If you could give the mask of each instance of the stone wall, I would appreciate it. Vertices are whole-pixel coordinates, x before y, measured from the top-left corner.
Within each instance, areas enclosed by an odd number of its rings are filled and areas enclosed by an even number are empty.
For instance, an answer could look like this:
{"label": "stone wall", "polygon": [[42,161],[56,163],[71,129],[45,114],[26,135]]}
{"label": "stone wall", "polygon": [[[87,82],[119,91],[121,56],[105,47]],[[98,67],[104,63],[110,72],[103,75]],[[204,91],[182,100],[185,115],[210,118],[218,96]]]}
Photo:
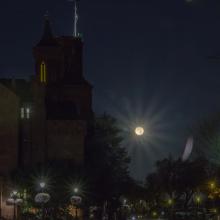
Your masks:
{"label": "stone wall", "polygon": [[86,125],[85,121],[75,120],[48,120],[47,123],[47,139],[48,155],[48,159],[55,160],[60,160],[67,159],[71,160],[73,159],[77,164],[81,164],[83,163],[84,155],[84,144],[86,132]]}
{"label": "stone wall", "polygon": [[6,174],[17,167],[18,158],[19,140],[19,118],[20,114],[19,103],[19,98],[12,92],[1,84],[0,85],[0,139],[0,173],[5,174]]}

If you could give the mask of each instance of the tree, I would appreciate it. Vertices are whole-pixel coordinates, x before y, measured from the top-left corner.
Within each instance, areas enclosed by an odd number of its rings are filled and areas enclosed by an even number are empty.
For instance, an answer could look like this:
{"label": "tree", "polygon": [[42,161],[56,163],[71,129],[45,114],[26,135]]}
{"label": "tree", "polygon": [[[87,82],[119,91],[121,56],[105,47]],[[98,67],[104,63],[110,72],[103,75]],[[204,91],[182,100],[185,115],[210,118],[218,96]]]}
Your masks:
{"label": "tree", "polygon": [[201,191],[205,183],[206,183],[208,174],[207,173],[208,161],[203,159],[204,158],[197,158],[197,159],[190,161],[190,160],[182,162],[180,162],[179,172],[178,176],[179,176],[177,187],[177,191],[178,190],[182,200],[183,200],[183,204],[182,208],[187,209],[190,204],[191,206],[192,198],[196,192]]}
{"label": "tree", "polygon": [[220,165],[220,114],[216,114],[216,115],[207,118],[200,121],[197,125],[192,128],[192,132],[194,139],[194,156],[197,157],[203,157],[210,161],[212,163]]}
{"label": "tree", "polygon": [[[194,194],[202,185],[206,181],[207,175],[206,169],[207,165],[207,161],[199,158],[193,161],[183,161],[180,159],[175,160],[171,157],[164,159],[156,162],[156,171],[148,175],[146,181],[146,185],[147,191],[151,193],[154,198],[156,203],[161,205],[163,202],[165,205],[169,198],[175,203],[175,205],[179,204],[180,205],[186,209],[191,201]],[[167,200],[165,202],[162,200]]]}
{"label": "tree", "polygon": [[86,171],[89,176],[90,180],[90,185],[93,186],[91,190],[92,190],[95,201],[102,204],[104,201],[108,200],[110,201],[114,198],[119,198],[121,194],[125,193],[127,189],[126,190],[127,183],[132,181],[129,175],[128,167],[130,160],[124,147],[121,146],[122,140],[121,132],[117,124],[117,120],[109,115],[105,114],[96,118],[94,123],[92,131],[87,143],[86,150],[86,155],[85,159],[86,167]]}

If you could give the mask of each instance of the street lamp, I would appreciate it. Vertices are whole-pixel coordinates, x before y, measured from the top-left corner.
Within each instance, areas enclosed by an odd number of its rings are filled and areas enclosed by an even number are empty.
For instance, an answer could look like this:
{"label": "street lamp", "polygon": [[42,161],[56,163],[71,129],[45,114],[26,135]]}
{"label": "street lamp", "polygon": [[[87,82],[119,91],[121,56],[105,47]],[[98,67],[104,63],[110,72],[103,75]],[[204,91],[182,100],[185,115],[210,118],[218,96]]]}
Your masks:
{"label": "street lamp", "polygon": [[173,200],[172,199],[168,199],[168,204],[170,207],[173,203]]}
{"label": "street lamp", "polygon": [[73,192],[77,194],[79,191],[79,190],[76,186],[73,191],[75,191]]}
{"label": "street lamp", "polygon": [[199,204],[201,203],[201,197],[200,196],[196,196],[196,203]]}
{"label": "street lamp", "polygon": [[14,206],[13,211],[14,209],[13,214],[13,220],[16,220],[16,206],[17,192],[16,190],[13,190],[11,196],[11,197],[13,200],[13,208]]}
{"label": "street lamp", "polygon": [[173,203],[174,205],[173,199],[169,198],[167,202],[169,207],[170,207],[170,216],[172,220],[173,217]]}
{"label": "street lamp", "polygon": [[152,217],[155,218],[157,217],[157,212],[155,211],[152,212]]}
{"label": "street lamp", "polygon": [[194,198],[194,200],[197,206],[197,217],[198,219],[199,211],[199,207],[202,201],[202,199],[201,194],[196,194]]}
{"label": "street lamp", "polygon": [[14,205],[13,206],[13,220],[16,220],[16,212],[17,206],[15,205],[19,205],[17,204],[22,203],[22,199],[20,199],[18,195],[18,191],[17,190],[13,190],[10,195],[11,196],[7,199],[7,203],[10,204]]}
{"label": "street lamp", "polygon": [[216,187],[216,182],[214,181],[210,181],[209,184],[209,188],[212,192]]}
{"label": "street lamp", "polygon": [[215,194],[214,194],[216,190],[216,182],[214,181],[210,181],[209,184],[210,193],[209,194],[209,198],[211,198],[212,202],[212,207],[214,210],[215,204]]}
{"label": "street lamp", "polygon": [[46,186],[46,183],[42,181],[42,182],[39,183],[39,185],[42,191]]}
{"label": "street lamp", "polygon": [[70,201],[71,199],[71,203],[75,206],[75,214],[77,220],[78,217],[78,207],[81,203],[82,202],[82,198],[83,197],[79,196],[79,188],[77,187],[76,186],[73,190],[74,193],[72,197],[71,195]]}
{"label": "street lamp", "polygon": [[42,182],[39,183],[39,187],[40,185],[41,192],[36,194],[35,198],[35,202],[40,204],[41,206],[42,219],[44,219],[44,205],[50,200],[50,196],[49,194],[44,192],[45,186],[46,188],[46,183],[42,181]]}

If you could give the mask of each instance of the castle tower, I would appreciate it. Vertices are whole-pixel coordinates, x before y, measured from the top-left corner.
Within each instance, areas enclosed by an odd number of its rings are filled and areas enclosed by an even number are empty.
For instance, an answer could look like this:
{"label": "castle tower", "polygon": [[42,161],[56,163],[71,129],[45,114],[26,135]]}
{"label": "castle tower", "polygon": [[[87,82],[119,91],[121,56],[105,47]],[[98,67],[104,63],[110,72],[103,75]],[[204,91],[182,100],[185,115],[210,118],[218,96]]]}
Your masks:
{"label": "castle tower", "polygon": [[71,36],[54,37],[52,33],[48,16],[45,17],[44,31],[41,40],[33,49],[33,53],[35,61],[35,75],[33,83],[33,106],[34,110],[33,114],[32,135],[33,160],[36,159],[36,163],[51,160],[73,160],[78,164],[83,162],[84,146],[87,128],[87,123],[92,115],[92,86],[84,79],[83,72],[82,54],[83,48],[83,43],[81,37]]}
{"label": "castle tower", "polygon": [[0,121],[0,185],[2,196],[2,200],[0,210],[3,217],[13,217],[13,212],[12,207],[8,206],[6,202],[9,196],[8,187],[8,177],[10,173],[18,168],[23,167],[27,169],[32,165],[36,167],[36,164],[53,161],[71,161],[78,165],[82,164],[84,160],[84,148],[88,127],[88,123],[92,116],[92,87],[85,79],[83,75],[83,63],[82,59],[83,45],[82,39],[78,36],[75,28],[74,36],[53,37],[48,16],[45,19],[43,34],[40,41],[33,49],[33,53],[35,61],[35,74],[32,80],[28,81],[21,79],[0,79],[0,112],[1,116]]}

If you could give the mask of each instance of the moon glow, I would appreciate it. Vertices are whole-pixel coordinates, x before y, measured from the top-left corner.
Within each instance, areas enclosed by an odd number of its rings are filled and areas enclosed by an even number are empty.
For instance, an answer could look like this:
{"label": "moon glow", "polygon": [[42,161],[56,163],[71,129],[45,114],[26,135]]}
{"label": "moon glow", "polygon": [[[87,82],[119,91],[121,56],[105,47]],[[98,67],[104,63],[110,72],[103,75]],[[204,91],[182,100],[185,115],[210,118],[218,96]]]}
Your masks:
{"label": "moon glow", "polygon": [[135,134],[138,136],[142,136],[144,133],[144,128],[142,127],[136,127],[135,130]]}

